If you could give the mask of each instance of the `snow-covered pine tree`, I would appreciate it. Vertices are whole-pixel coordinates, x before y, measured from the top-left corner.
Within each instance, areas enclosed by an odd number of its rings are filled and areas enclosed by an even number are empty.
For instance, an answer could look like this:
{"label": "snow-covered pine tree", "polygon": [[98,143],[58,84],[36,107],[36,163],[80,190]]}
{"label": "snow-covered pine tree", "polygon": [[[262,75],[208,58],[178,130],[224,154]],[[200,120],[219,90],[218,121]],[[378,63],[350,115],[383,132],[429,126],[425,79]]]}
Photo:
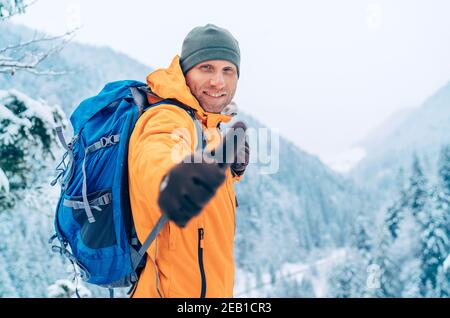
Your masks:
{"label": "snow-covered pine tree", "polygon": [[349,251],[345,262],[336,266],[329,278],[328,295],[331,297],[343,298],[356,297],[363,297],[367,295],[366,287],[367,273],[367,269],[372,258],[372,235],[369,229],[369,222],[367,217],[360,211],[357,216],[352,228],[350,242],[352,247]]}
{"label": "snow-covered pine tree", "polygon": [[[440,190],[439,194],[437,197],[437,204],[436,208],[442,210],[445,217],[446,225],[447,223],[446,230],[447,237],[450,237],[450,145],[445,145],[447,146],[442,147],[440,157],[438,171],[438,186]],[[450,251],[448,251],[448,255],[450,255]]]}
{"label": "snow-covered pine tree", "polygon": [[14,284],[8,270],[7,269],[7,263],[3,256],[2,256],[0,251],[0,298],[13,297],[18,297],[18,294],[14,286]]}
{"label": "snow-covered pine tree", "polygon": [[427,184],[427,180],[417,154],[414,154],[413,158],[413,162],[411,171],[411,175],[409,179],[409,186],[407,191],[408,195],[407,202],[408,206],[411,210],[412,214],[416,220],[420,221],[420,213],[426,205],[428,197]]}
{"label": "snow-covered pine tree", "polygon": [[367,291],[368,296],[380,298],[399,297],[401,292],[402,286],[399,276],[399,273],[401,268],[392,252],[392,245],[394,244],[394,240],[386,225],[380,229],[381,232],[378,244],[376,249],[374,249],[372,258],[370,264],[376,265],[380,268],[379,284],[379,288],[373,289]]}
{"label": "snow-covered pine tree", "polygon": [[55,160],[61,151],[52,128],[59,124],[67,127],[67,122],[65,115],[59,106],[51,106],[42,101],[36,101],[16,90],[9,91],[0,91],[0,166],[8,180],[10,190],[24,189],[47,179],[50,171],[53,171]]}
{"label": "snow-covered pine tree", "polygon": [[315,294],[313,286],[309,277],[305,275],[299,278],[290,276],[291,277],[281,277],[277,285],[273,286],[269,295],[271,297],[302,298],[314,298]]}
{"label": "snow-covered pine tree", "polygon": [[398,237],[399,225],[399,224],[401,220],[401,213],[403,209],[399,202],[395,202],[392,206],[388,207],[386,213],[386,225],[393,239],[395,239]]}
{"label": "snow-covered pine tree", "polygon": [[407,200],[406,189],[404,183],[404,170],[400,169],[398,174],[397,179],[396,185],[399,190],[399,194],[398,199],[396,199],[392,205],[387,209],[385,218],[385,222],[388,229],[391,235],[394,240],[398,237],[399,224],[402,220],[404,216],[403,217],[404,210],[407,205]]}
{"label": "snow-covered pine tree", "polygon": [[0,0],[0,19],[5,18],[18,13],[22,13],[23,12],[26,5],[23,0]]}
{"label": "snow-covered pine tree", "polygon": [[449,226],[450,204],[450,193],[448,187],[450,183],[450,146],[442,148],[439,160],[438,175],[438,183],[432,191],[430,204],[423,209],[421,215],[422,222],[421,239],[421,277],[420,288],[422,296],[441,297],[446,293],[446,286],[442,286],[444,281],[438,279],[439,275],[443,276],[443,265],[450,251],[450,231]]}
{"label": "snow-covered pine tree", "polygon": [[[394,199],[394,203],[388,208],[384,221],[381,225],[381,232],[371,228],[369,219],[362,212],[358,213],[357,217],[353,225],[350,240],[352,247],[349,251],[351,257],[348,257],[346,262],[335,267],[329,279],[329,297],[398,297],[402,289],[402,284],[399,278],[399,274],[401,266],[392,251],[392,247],[398,236],[400,229],[400,223],[403,219],[403,215],[404,211],[407,207],[407,193],[406,188],[403,183],[403,174],[400,170],[398,181],[399,192],[398,197]],[[371,284],[373,273],[369,270],[372,268],[377,268],[376,276],[377,284]],[[375,233],[382,233],[376,240]],[[372,223],[374,227],[377,224]]]}
{"label": "snow-covered pine tree", "polygon": [[405,213],[405,218],[402,223],[400,236],[393,250],[395,255],[401,255],[397,259],[400,266],[399,274],[401,278],[402,288],[400,296],[417,297],[424,296],[421,286],[423,274],[423,262],[424,258],[423,239],[423,234],[428,223],[429,216],[431,212],[430,199],[431,190],[429,188],[428,181],[419,158],[416,152],[413,157],[410,175],[408,183],[406,195],[407,201],[407,209]]}
{"label": "snow-covered pine tree", "polygon": [[10,190],[9,181],[4,171],[3,171],[0,166],[0,209],[2,210],[6,209],[11,208],[14,204],[13,198],[10,195]]}
{"label": "snow-covered pine tree", "polygon": [[[446,219],[447,238],[450,238],[450,145],[445,145],[442,149],[440,158],[439,173],[440,186],[443,194],[439,197],[438,202],[437,208],[442,210]],[[441,297],[450,297],[450,246],[447,251],[447,255],[444,261],[440,272],[438,275],[438,285],[443,287],[441,289],[442,292]]]}
{"label": "snow-covered pine tree", "polygon": [[88,298],[92,296],[92,294],[89,289],[86,288],[83,284],[79,283],[78,284],[74,282],[69,280],[64,279],[62,280],[58,280],[53,284],[48,287],[48,297],[53,298],[77,298],[78,296],[81,298]]}
{"label": "snow-covered pine tree", "polygon": [[[408,206],[408,186],[404,181],[404,170],[400,169],[397,175],[396,182],[397,194],[392,203],[386,210],[383,222],[378,226],[378,230],[371,232],[372,248],[372,252],[367,262],[367,266],[377,266],[379,269],[379,288],[368,288],[365,296],[382,298],[385,297],[399,297],[402,290],[402,283],[399,274],[402,266],[399,263],[394,251],[396,247],[401,228],[400,225],[404,221]],[[376,232],[379,235],[375,236]]]}
{"label": "snow-covered pine tree", "polygon": [[430,254],[424,255],[420,236],[426,223],[428,228],[428,233],[433,232],[430,218],[429,195],[428,182],[417,154],[414,154],[409,177],[405,185],[402,181],[402,170],[397,181],[398,197],[394,199],[394,203],[386,210],[378,246],[374,251],[374,256],[371,263],[380,266],[381,271],[380,288],[368,293],[372,296],[381,297],[399,297],[403,296],[414,297],[422,296],[419,288],[422,272],[421,265],[424,258],[428,258]]}
{"label": "snow-covered pine tree", "polygon": [[363,260],[367,263],[371,259],[372,245],[372,236],[370,232],[369,225],[369,221],[368,219],[361,210],[358,214],[351,233],[351,242],[358,251]]}
{"label": "snow-covered pine tree", "polygon": [[[446,234],[445,221],[445,217],[442,210],[433,208],[436,194],[433,194],[439,190],[435,189],[433,192],[432,205],[422,211],[422,226],[420,239],[421,249],[421,277],[420,288],[422,296],[426,296],[435,295],[436,291],[439,287],[437,284],[437,276],[439,269],[442,265],[448,252],[448,238]],[[437,294],[441,294],[438,290]]]}
{"label": "snow-covered pine tree", "polygon": [[[0,211],[0,258],[2,275],[0,275],[0,295],[7,297],[42,297],[46,295],[46,289],[50,281],[55,281],[60,275],[61,260],[51,254],[47,241],[53,230],[53,213],[58,193],[49,188],[49,178],[54,174],[55,158],[61,155],[62,150],[58,145],[55,134],[52,130],[56,125],[66,125],[65,115],[58,106],[51,106],[43,101],[35,100],[15,90],[9,91],[0,91],[0,168],[3,172],[3,178],[9,186],[9,194],[4,198],[0,202],[3,207]],[[12,198],[9,206],[5,207],[4,201]]]}
{"label": "snow-covered pine tree", "polygon": [[449,298],[450,296],[450,255],[449,253],[438,273],[437,282],[438,286],[441,286],[441,297]]}
{"label": "snow-covered pine tree", "polygon": [[353,248],[347,252],[346,260],[343,262],[335,266],[328,280],[328,297],[339,298],[358,298],[366,295],[367,267],[367,262],[362,257],[360,251]]}
{"label": "snow-covered pine tree", "polygon": [[[409,206],[412,201],[409,192],[412,186],[405,183],[404,170],[400,169],[396,177],[397,196],[393,198],[393,202],[386,210],[384,218],[384,222],[380,225],[379,234],[377,240],[377,246],[373,248],[373,254],[372,259],[368,262],[372,265],[377,265],[380,269],[380,288],[368,290],[368,295],[372,297],[399,297],[402,291],[402,282],[399,274],[403,265],[399,263],[398,253],[394,250],[401,244],[398,241],[400,234],[403,238],[406,233],[400,233],[401,230],[405,228],[402,223],[407,219],[411,219],[408,215],[410,212]],[[408,181],[415,184],[410,178]]]}

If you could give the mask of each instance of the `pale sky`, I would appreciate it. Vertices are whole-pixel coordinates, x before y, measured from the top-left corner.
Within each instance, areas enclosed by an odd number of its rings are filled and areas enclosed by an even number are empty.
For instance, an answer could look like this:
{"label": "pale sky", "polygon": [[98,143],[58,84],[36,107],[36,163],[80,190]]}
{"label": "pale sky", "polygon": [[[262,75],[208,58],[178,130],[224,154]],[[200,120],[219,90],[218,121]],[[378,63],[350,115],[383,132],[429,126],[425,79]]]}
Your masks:
{"label": "pale sky", "polygon": [[382,1],[348,0],[285,1],[239,0],[215,1],[208,0],[174,1],[129,0],[125,1],[91,0],[39,0],[23,15],[12,20],[53,34],[62,33],[68,28],[81,24],[82,28],[74,40],[86,43],[109,46],[155,68],[168,66],[174,55],[180,53],[184,36],[195,26],[213,23],[230,30],[241,44],[241,73],[236,100],[240,108],[270,127],[275,128],[306,151],[328,160],[348,149],[399,108],[418,106],[435,91],[450,80],[450,1],[442,0],[425,1],[399,0]]}

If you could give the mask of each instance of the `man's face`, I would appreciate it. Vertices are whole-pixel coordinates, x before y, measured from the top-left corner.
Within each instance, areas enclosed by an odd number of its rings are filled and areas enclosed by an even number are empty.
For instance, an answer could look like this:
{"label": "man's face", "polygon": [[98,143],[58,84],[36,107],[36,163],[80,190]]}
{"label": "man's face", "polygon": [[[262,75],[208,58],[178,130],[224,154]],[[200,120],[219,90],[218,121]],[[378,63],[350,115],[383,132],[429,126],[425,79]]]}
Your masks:
{"label": "man's face", "polygon": [[187,72],[186,77],[186,82],[192,93],[199,102],[201,106],[205,111],[213,113],[221,113],[224,107],[230,104],[235,94],[237,86],[238,79],[236,66],[230,62],[222,60],[211,60],[200,63]]}

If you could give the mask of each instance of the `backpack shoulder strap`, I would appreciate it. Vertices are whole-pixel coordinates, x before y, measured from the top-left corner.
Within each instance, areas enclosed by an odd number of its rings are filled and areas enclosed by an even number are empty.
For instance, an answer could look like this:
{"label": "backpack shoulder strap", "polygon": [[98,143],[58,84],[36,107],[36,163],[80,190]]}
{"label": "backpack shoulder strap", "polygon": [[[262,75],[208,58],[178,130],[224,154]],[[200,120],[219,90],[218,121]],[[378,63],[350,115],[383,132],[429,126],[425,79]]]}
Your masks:
{"label": "backpack shoulder strap", "polygon": [[133,263],[134,270],[135,272],[137,268],[143,258],[144,258],[147,251],[151,244],[155,239],[164,226],[169,220],[168,216],[164,213],[157,222],[156,224],[150,233],[147,237],[145,241],[140,248],[138,252],[138,253],[133,255],[134,258]]}
{"label": "backpack shoulder strap", "polygon": [[200,146],[203,151],[206,147],[206,140],[200,122],[196,119],[195,114],[195,110],[184,104],[174,99],[164,99],[158,96],[152,92],[148,86],[143,86],[139,87],[130,87],[132,94],[134,100],[139,109],[139,117],[147,110],[156,106],[163,104],[170,104],[181,108],[185,110],[190,116],[194,122],[196,133],[197,136],[201,136],[201,143],[197,143],[196,150],[200,150]]}
{"label": "backpack shoulder strap", "polygon": [[135,102],[138,107],[139,111],[139,116],[150,106],[149,102],[148,102],[146,94],[138,87],[130,87],[130,90],[132,94],[132,96]]}

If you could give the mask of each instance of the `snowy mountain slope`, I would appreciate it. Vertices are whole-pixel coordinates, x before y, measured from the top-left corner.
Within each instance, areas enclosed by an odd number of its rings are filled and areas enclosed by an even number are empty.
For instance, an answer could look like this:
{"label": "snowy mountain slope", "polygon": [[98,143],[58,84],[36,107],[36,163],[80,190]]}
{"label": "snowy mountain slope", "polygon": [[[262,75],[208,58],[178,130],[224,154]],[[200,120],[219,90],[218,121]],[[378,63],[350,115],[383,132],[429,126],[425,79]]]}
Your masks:
{"label": "snowy mountain slope", "polygon": [[373,130],[355,146],[363,147],[368,152],[376,151],[376,148],[380,147],[382,143],[392,135],[398,127],[406,121],[414,112],[418,110],[418,107],[410,108],[404,108],[397,111],[392,114],[383,122],[377,127]]}
{"label": "snowy mountain slope", "polygon": [[438,157],[440,146],[450,143],[450,81],[424,102],[419,108],[409,109],[402,113],[392,122],[372,133],[370,137],[361,142],[361,146],[367,148],[367,156],[350,172],[350,176],[354,178],[358,183],[369,187],[373,192],[377,189],[384,189],[387,193],[395,183],[395,179],[401,167],[406,173],[410,166],[413,153],[417,153],[426,163],[426,169],[432,169]]}
{"label": "snowy mountain slope", "polygon": [[325,163],[334,170],[340,173],[347,174],[354,168],[367,156],[367,152],[376,152],[377,147],[383,147],[382,143],[390,134],[414,112],[417,108],[405,108],[391,114],[383,123],[374,129],[364,138],[350,148],[332,157],[325,159]]}

